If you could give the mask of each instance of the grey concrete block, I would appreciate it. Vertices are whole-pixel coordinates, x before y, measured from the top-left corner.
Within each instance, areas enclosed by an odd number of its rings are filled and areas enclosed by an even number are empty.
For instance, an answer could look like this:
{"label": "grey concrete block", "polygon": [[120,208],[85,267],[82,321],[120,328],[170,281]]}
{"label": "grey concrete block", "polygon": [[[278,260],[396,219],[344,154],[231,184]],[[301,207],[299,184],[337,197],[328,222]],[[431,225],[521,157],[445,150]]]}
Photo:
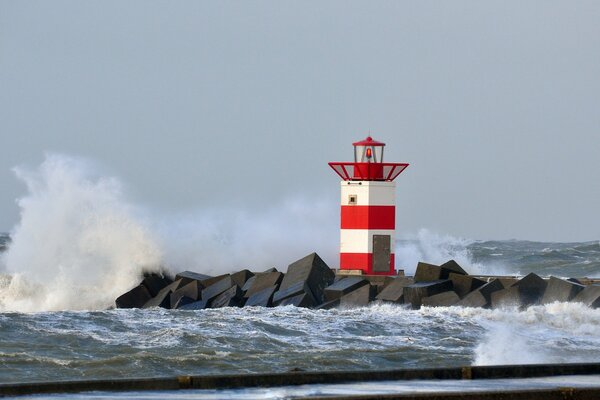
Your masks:
{"label": "grey concrete block", "polygon": [[186,296],[181,296],[183,297],[178,298],[176,302],[171,302],[171,308],[174,309],[178,309],[188,304],[190,304],[196,302],[197,300],[190,298]]}
{"label": "grey concrete block", "polygon": [[492,308],[511,307],[518,307],[522,305],[520,293],[519,288],[513,285],[512,287],[493,292],[491,295],[491,301],[490,303]]}
{"label": "grey concrete block", "polygon": [[210,285],[203,289],[201,293],[201,300],[205,301],[208,303],[216,297],[233,286],[234,285],[230,275],[223,275],[220,280],[214,282]]}
{"label": "grey concrete block", "polygon": [[142,285],[139,285],[134,288],[118,297],[115,302],[117,308],[140,308],[149,301],[152,297],[146,287]]}
{"label": "grey concrete block", "polygon": [[296,296],[290,297],[285,299],[280,302],[278,306],[283,306],[292,305],[298,307],[311,308],[315,306],[315,301],[310,293],[305,292]]}
{"label": "grey concrete block", "polygon": [[241,300],[243,298],[243,294],[240,288],[235,284],[220,294],[208,303],[210,308],[234,307],[240,306]]}
{"label": "grey concrete block", "polygon": [[369,281],[361,277],[357,276],[358,277],[349,277],[339,280],[326,288],[325,287],[324,293],[325,301],[330,301],[340,297],[355,290],[364,285],[369,285]]}
{"label": "grey concrete block", "polygon": [[477,308],[480,307],[482,308],[487,306],[489,302],[480,291],[476,290],[467,295],[462,299],[455,304],[456,306],[467,307],[473,307]]}
{"label": "grey concrete block", "polygon": [[519,289],[520,301],[523,306],[528,306],[534,304],[538,304],[543,296],[547,286],[547,282],[540,277],[534,273],[530,273],[524,277],[514,284],[511,288],[516,287]]}
{"label": "grey concrete block", "polygon": [[206,308],[207,306],[207,302],[203,301],[197,301],[187,304],[183,305],[178,308],[180,310],[202,310]]}
{"label": "grey concrete block", "polygon": [[439,281],[425,282],[415,282],[414,284],[404,287],[403,291],[405,303],[410,303],[414,309],[421,307],[421,302],[424,297],[429,297],[439,293],[445,292],[453,289],[452,282],[449,280],[437,280]]}
{"label": "grey concrete block", "polygon": [[422,298],[422,306],[437,307],[445,307],[455,305],[460,299],[457,293],[453,291],[447,291],[427,297]]}
{"label": "grey concrete block", "polygon": [[150,308],[154,307],[171,308],[170,303],[170,294],[179,288],[183,280],[180,279],[175,281],[169,285],[160,290],[158,294],[154,297],[144,304],[142,308]]}
{"label": "grey concrete block", "polygon": [[254,277],[250,278],[252,282],[251,286],[246,290],[244,297],[248,298],[264,289],[274,286],[278,286],[281,282],[283,278],[283,274],[280,272],[269,272],[265,273],[257,273]]}
{"label": "grey concrete block", "polygon": [[256,275],[254,275],[248,279],[242,287],[241,287],[243,292],[247,292],[253,284],[256,279]]}
{"label": "grey concrete block", "polygon": [[374,286],[368,285],[364,285],[358,288],[351,292],[344,295],[340,298],[340,306],[344,307],[355,306],[367,306],[374,297],[376,290]]}
{"label": "grey concrete block", "polygon": [[288,298],[297,296],[307,292],[310,293],[310,289],[305,281],[300,281],[284,289],[280,289],[276,291],[273,297],[273,304],[276,305],[283,300]]}
{"label": "grey concrete block", "polygon": [[181,279],[182,280],[184,285],[190,283],[191,281],[196,280],[201,282],[206,280],[212,278],[211,276],[194,272],[190,271],[184,271],[177,274],[175,280]]}
{"label": "grey concrete block", "polygon": [[491,304],[491,294],[497,291],[501,290],[505,288],[501,280],[497,279],[492,279],[491,281],[477,289],[484,297],[487,301],[488,305]]}
{"label": "grey concrete block", "polygon": [[338,307],[340,304],[340,298],[336,299],[323,303],[316,307],[316,309],[319,309],[326,310]]}
{"label": "grey concrete block", "polygon": [[263,289],[260,291],[251,295],[252,296],[248,297],[245,303],[245,306],[253,306],[272,307],[272,299],[274,294],[277,289],[277,286],[272,286]]}
{"label": "grey concrete block", "polygon": [[440,266],[422,262],[418,262],[414,277],[414,282],[428,282],[440,280],[442,279],[442,270]]}
{"label": "grey concrete block", "polygon": [[449,274],[446,276],[442,276],[442,279],[447,279],[450,273],[455,273],[461,275],[468,275],[468,273],[454,260],[450,260],[440,266],[443,270],[445,270],[448,272],[443,272]]}
{"label": "grey concrete block", "polygon": [[541,304],[546,304],[558,301],[559,302],[567,302],[571,300],[580,292],[584,290],[585,286],[577,283],[571,282],[552,276],[551,275],[541,300]]}
{"label": "grey concrete block", "polygon": [[248,280],[249,279],[254,276],[254,273],[246,269],[239,271],[231,275],[233,282],[241,288],[243,288],[245,284]]}
{"label": "grey concrete block", "polygon": [[377,301],[378,300],[397,303],[404,303],[403,288],[414,283],[413,279],[406,277],[395,277],[376,297]]}
{"label": "grey concrete block", "polygon": [[302,281],[307,282],[309,288],[313,297],[318,304],[322,303],[324,299],[324,289],[333,283],[335,277],[334,273],[315,252],[296,261],[288,266],[287,272],[281,283],[280,289],[285,289],[292,285]]}
{"label": "grey concrete block", "polygon": [[449,278],[453,284],[454,290],[460,298],[465,297],[469,293],[478,288],[486,284],[486,282],[471,276],[459,274],[453,272],[449,274]]}
{"label": "grey concrete block", "polygon": [[217,276],[213,277],[210,277],[206,279],[200,280],[200,282],[204,288],[207,288],[212,285],[223,280],[224,279],[231,279],[231,275],[229,274],[224,274],[222,275]]}
{"label": "grey concrete block", "polygon": [[144,278],[141,283],[141,285],[145,286],[152,297],[156,296],[159,292],[162,289],[173,282],[173,280],[160,274],[154,273],[145,274]]}
{"label": "grey concrete block", "polygon": [[600,308],[600,284],[594,284],[587,286],[573,298],[572,302],[579,302],[584,304],[592,308]]}
{"label": "grey concrete block", "polygon": [[200,282],[196,280],[192,280],[192,281],[178,289],[174,291],[170,294],[170,303],[172,308],[176,308],[175,305],[179,299],[185,296],[192,299],[195,301],[199,300],[202,289]]}
{"label": "grey concrete block", "polygon": [[502,278],[497,278],[503,286],[504,288],[508,288],[512,286],[520,280],[518,278],[510,277],[500,277]]}

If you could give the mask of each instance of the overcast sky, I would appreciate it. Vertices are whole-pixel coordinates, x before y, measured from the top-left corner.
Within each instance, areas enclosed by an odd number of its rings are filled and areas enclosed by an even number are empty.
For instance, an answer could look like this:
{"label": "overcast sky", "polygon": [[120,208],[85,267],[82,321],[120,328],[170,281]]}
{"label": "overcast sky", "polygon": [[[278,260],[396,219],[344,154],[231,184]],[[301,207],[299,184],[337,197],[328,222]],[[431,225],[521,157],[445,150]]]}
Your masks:
{"label": "overcast sky", "polygon": [[11,170],[14,165],[39,165],[48,151],[96,159],[127,184],[136,203],[171,211],[219,207],[244,208],[261,212],[294,197],[306,202],[332,201],[334,216],[323,223],[337,223],[339,180],[326,162],[352,159],[351,142],[371,135],[387,143],[386,160],[412,164],[397,180],[398,233],[413,233],[424,227],[437,232],[478,239],[597,240],[600,234],[600,1],[490,1],[340,2],[76,1],[0,1],[0,231],[9,231],[19,219],[16,199],[27,191]]}

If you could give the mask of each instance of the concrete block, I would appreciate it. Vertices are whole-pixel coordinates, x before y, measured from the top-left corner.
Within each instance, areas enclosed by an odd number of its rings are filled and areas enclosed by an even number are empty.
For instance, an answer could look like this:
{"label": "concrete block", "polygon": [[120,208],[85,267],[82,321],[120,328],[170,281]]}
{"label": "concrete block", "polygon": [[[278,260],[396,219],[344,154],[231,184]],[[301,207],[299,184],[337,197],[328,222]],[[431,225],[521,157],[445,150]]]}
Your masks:
{"label": "concrete block", "polygon": [[207,306],[207,302],[201,300],[180,306],[178,309],[183,310],[202,310],[206,308]]}
{"label": "concrete block", "polygon": [[521,300],[520,292],[518,287],[512,285],[512,287],[493,292],[491,295],[491,301],[490,303],[492,308],[509,307],[517,307],[522,305]]}
{"label": "concrete block", "polygon": [[143,285],[139,285],[127,292],[118,297],[115,301],[116,308],[140,308],[152,298],[147,288]]}
{"label": "concrete block", "polygon": [[243,288],[245,284],[248,280],[249,279],[254,276],[254,273],[246,269],[239,271],[231,275],[233,282],[241,288]]}
{"label": "concrete block", "polygon": [[173,282],[173,280],[166,277],[161,274],[153,273],[145,274],[141,285],[145,286],[152,297],[156,296],[159,292],[162,289]]}
{"label": "concrete block", "polygon": [[160,290],[158,294],[154,297],[145,303],[142,308],[162,307],[163,308],[171,308],[170,301],[170,294],[179,288],[183,280],[179,279],[169,285]]}
{"label": "concrete block", "polygon": [[414,282],[427,282],[441,280],[442,278],[442,271],[440,266],[422,262],[418,262],[414,277]]}
{"label": "concrete block", "polygon": [[253,284],[256,279],[256,275],[254,275],[248,279],[242,287],[241,287],[243,292],[247,292]]}
{"label": "concrete block", "polygon": [[351,292],[344,295],[340,298],[340,306],[344,307],[357,306],[367,306],[374,297],[376,290],[374,286],[368,285],[364,285],[358,288]]}
{"label": "concrete block", "polygon": [[245,306],[253,306],[272,307],[272,299],[274,294],[277,289],[277,286],[272,286],[263,289],[260,291],[251,295],[252,296],[248,297],[245,303]]}
{"label": "concrete block", "polygon": [[474,290],[486,284],[486,282],[471,276],[459,274],[453,272],[449,274],[449,278],[453,284],[454,290],[461,299]]}
{"label": "concrete block", "polygon": [[413,279],[405,277],[396,277],[376,296],[377,301],[378,300],[397,303],[404,303],[403,288],[414,283]]}
{"label": "concrete block", "polygon": [[584,304],[592,308],[600,308],[600,284],[595,284],[587,286],[573,298],[572,302],[579,302]]}
{"label": "concrete block", "polygon": [[292,285],[302,281],[307,282],[309,288],[316,302],[319,304],[324,301],[324,291],[325,287],[330,286],[333,282],[335,277],[334,273],[316,253],[312,253],[296,261],[288,266],[287,272],[281,283],[280,289],[285,289]]}
{"label": "concrete block", "polygon": [[171,308],[174,309],[178,309],[185,305],[193,303],[197,301],[196,299],[193,299],[186,296],[182,296],[175,302],[171,302]]}
{"label": "concrete block", "polygon": [[404,287],[403,291],[405,303],[410,303],[415,309],[420,307],[423,298],[432,296],[436,294],[448,291],[453,289],[452,282],[449,280],[439,280],[431,282],[415,282],[414,284]]}
{"label": "concrete block", "polygon": [[229,289],[234,285],[230,275],[223,275],[221,279],[213,283],[202,290],[201,295],[201,300],[205,301],[208,303],[216,297],[225,291]]}
{"label": "concrete block", "polygon": [[491,304],[491,294],[497,291],[501,290],[505,288],[501,280],[497,279],[492,279],[491,281],[477,289],[484,297],[487,301],[488,305]]}
{"label": "concrete block", "polygon": [[200,283],[206,288],[222,280],[227,278],[231,279],[231,275],[229,274],[224,274],[218,276],[212,277],[202,280],[200,280]]}
{"label": "concrete block", "polygon": [[449,275],[451,273],[455,273],[461,275],[468,275],[468,273],[454,260],[450,260],[440,266],[442,269],[447,271],[448,276],[442,276],[442,279],[446,279]]}
{"label": "concrete block", "polygon": [[220,294],[211,301],[210,300],[209,307],[212,308],[231,307],[236,306],[234,307],[240,306],[243,293],[239,287],[235,284]]}
{"label": "concrete block", "polygon": [[200,281],[201,282],[206,280],[212,278],[211,276],[190,271],[184,271],[177,274],[175,280],[181,279],[182,280],[184,285],[189,283],[194,280]]}
{"label": "concrete block", "polygon": [[519,289],[520,301],[523,306],[528,306],[534,304],[538,304],[543,296],[547,286],[547,282],[536,274],[534,273],[530,273],[524,277],[514,284],[511,288],[516,287]]}
{"label": "concrete block", "polygon": [[331,309],[339,306],[340,304],[340,300],[339,298],[320,304],[322,305],[317,306],[316,309],[320,309],[325,310]]}
{"label": "concrete block", "polygon": [[194,301],[200,300],[200,295],[203,288],[200,282],[196,280],[192,280],[192,281],[178,289],[174,291],[170,294],[170,303],[172,308],[176,308],[175,305],[179,299],[185,296],[186,297],[190,298]]}
{"label": "concrete block", "polygon": [[340,297],[355,290],[364,285],[369,285],[369,281],[361,277],[347,277],[340,280],[325,288],[324,293],[325,301],[330,301]]}
{"label": "concrete block", "polygon": [[453,291],[447,291],[427,297],[422,298],[422,306],[437,307],[445,307],[455,305],[460,299],[457,293]]}
{"label": "concrete block", "polygon": [[489,302],[480,291],[476,290],[466,295],[463,299],[461,299],[454,305],[464,307],[473,307],[477,308],[480,307],[482,308],[488,306]]}
{"label": "concrete block", "polygon": [[245,293],[244,297],[248,298],[264,289],[274,286],[278,286],[281,282],[283,278],[283,273],[274,271],[276,272],[259,273],[255,275],[252,279],[252,283]]}
{"label": "concrete block", "polygon": [[278,306],[282,306],[291,305],[298,307],[311,308],[315,306],[315,301],[310,292],[307,292],[291,297],[285,299],[280,302]]}
{"label": "concrete block", "polygon": [[567,302],[571,300],[586,287],[578,283],[571,282],[552,276],[551,276],[549,280],[540,303],[542,304],[546,304],[558,301],[559,302]]}
{"label": "concrete block", "polygon": [[273,304],[276,305],[283,300],[292,297],[298,296],[304,293],[310,293],[310,289],[305,281],[300,281],[284,289],[280,289],[274,293],[273,300]]}
{"label": "concrete block", "polygon": [[508,288],[512,286],[520,280],[518,278],[510,277],[502,277],[500,278],[495,278],[498,279],[500,281],[504,288]]}

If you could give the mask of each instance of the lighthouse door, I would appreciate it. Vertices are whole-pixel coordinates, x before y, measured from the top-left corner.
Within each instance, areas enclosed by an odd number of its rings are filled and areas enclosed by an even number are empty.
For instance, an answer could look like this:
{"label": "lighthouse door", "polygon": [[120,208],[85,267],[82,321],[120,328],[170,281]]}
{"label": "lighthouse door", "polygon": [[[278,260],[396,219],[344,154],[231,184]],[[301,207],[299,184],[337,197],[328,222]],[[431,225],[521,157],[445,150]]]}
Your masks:
{"label": "lighthouse door", "polygon": [[389,272],[390,270],[391,240],[390,235],[373,235],[373,272]]}

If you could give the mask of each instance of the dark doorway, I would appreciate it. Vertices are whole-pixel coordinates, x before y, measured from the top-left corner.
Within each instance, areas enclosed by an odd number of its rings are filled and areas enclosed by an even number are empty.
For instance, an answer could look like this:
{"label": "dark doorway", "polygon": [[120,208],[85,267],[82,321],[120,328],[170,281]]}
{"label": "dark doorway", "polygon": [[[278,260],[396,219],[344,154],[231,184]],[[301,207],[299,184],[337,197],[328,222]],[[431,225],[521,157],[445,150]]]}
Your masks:
{"label": "dark doorway", "polygon": [[391,235],[373,235],[373,272],[389,272],[390,268],[391,242]]}

